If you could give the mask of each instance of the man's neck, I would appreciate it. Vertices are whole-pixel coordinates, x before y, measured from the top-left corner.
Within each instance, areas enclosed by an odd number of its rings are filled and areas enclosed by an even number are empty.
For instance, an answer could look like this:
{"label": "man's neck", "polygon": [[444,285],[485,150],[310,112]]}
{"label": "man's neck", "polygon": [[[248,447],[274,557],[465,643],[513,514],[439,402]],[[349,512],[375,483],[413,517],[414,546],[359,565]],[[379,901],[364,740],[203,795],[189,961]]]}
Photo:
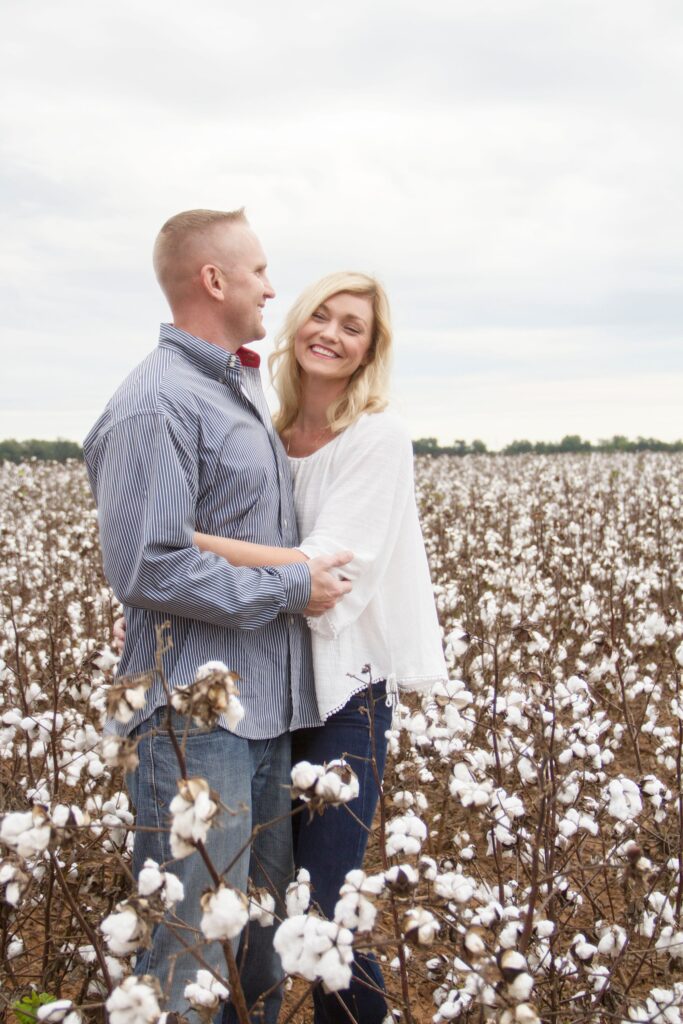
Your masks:
{"label": "man's neck", "polygon": [[224,329],[208,318],[204,319],[200,316],[185,316],[179,315],[174,317],[173,324],[176,328],[204,341],[208,342],[230,353],[235,353],[242,345],[242,341],[235,341],[226,336]]}

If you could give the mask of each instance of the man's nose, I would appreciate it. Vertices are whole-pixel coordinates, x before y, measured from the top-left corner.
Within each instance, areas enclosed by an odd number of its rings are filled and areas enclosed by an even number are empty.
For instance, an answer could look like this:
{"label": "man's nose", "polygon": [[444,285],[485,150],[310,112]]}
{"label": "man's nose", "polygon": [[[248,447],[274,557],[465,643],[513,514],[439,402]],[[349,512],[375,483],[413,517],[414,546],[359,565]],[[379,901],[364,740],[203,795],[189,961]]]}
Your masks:
{"label": "man's nose", "polygon": [[268,277],[264,277],[264,297],[267,299],[274,298],[276,293]]}

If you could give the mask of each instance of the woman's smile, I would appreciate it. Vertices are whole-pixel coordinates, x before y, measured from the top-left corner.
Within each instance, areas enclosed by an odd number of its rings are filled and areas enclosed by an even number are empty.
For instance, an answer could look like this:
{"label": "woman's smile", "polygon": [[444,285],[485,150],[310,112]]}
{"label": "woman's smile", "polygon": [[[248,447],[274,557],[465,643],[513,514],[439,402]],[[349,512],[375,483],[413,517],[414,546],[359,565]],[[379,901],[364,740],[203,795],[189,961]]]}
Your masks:
{"label": "woman's smile", "polygon": [[319,356],[330,359],[335,359],[339,358],[339,355],[330,349],[321,345],[318,344],[311,346],[310,351]]}

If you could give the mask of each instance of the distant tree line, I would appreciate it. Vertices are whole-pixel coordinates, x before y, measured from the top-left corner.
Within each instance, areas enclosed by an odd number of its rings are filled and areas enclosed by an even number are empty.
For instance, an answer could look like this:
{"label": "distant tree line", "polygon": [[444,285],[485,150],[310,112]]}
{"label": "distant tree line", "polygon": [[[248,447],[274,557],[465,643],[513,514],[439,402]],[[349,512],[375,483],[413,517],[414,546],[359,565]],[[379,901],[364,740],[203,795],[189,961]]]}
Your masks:
{"label": "distant tree line", "polygon": [[[615,435],[610,439],[603,439],[594,444],[576,435],[567,435],[558,442],[533,442],[526,440],[515,440],[501,450],[501,454],[514,455],[531,453],[538,454],[582,453],[599,452],[639,452],[644,451],[667,452],[683,452],[683,440],[665,442],[652,438],[639,437],[633,441],[622,435]],[[436,456],[447,455],[493,454],[481,440],[475,440],[470,444],[463,440],[455,440],[451,446],[440,446],[436,438],[430,437],[416,440],[412,443],[415,454]]]}
{"label": "distant tree line", "polygon": [[62,439],[52,440],[44,440],[34,439],[19,441],[12,439],[0,440],[0,461],[8,461],[17,463],[34,458],[41,460],[52,460],[63,462],[69,459],[82,459],[83,454],[81,446],[74,442]]}
{"label": "distant tree line", "polygon": [[451,446],[440,446],[436,438],[430,437],[420,439],[413,441],[413,450],[416,455],[453,455],[484,454],[488,452],[487,446],[480,440],[476,439],[470,444],[463,440],[455,440]]}
{"label": "distant tree line", "polygon": [[[500,450],[503,455],[534,454],[552,454],[589,452],[638,452],[642,451],[673,452],[683,452],[683,440],[665,442],[652,438],[639,437],[633,441],[621,435],[614,435],[610,440],[601,440],[594,444],[576,435],[567,435],[558,442],[533,442],[526,440],[515,440]],[[63,439],[51,440],[34,439],[22,441],[7,439],[0,442],[0,462],[7,461],[17,463],[34,458],[40,460],[51,460],[63,462],[69,459],[83,459],[82,447],[75,442]],[[436,438],[428,437],[413,441],[413,448],[416,455],[428,455],[432,456],[453,455],[458,456],[497,453],[489,450],[483,441],[476,439],[469,443],[461,439],[455,440],[452,445],[441,446]]]}

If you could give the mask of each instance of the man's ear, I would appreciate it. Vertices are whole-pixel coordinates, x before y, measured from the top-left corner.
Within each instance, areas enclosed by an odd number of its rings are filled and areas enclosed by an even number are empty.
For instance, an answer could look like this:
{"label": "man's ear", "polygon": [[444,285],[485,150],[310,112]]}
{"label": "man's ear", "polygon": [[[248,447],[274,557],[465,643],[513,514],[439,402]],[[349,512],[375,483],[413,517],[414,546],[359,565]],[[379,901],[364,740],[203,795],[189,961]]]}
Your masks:
{"label": "man's ear", "polygon": [[221,299],[224,297],[223,278],[219,268],[211,264],[206,264],[201,268],[199,273],[201,284],[210,296],[216,299]]}

